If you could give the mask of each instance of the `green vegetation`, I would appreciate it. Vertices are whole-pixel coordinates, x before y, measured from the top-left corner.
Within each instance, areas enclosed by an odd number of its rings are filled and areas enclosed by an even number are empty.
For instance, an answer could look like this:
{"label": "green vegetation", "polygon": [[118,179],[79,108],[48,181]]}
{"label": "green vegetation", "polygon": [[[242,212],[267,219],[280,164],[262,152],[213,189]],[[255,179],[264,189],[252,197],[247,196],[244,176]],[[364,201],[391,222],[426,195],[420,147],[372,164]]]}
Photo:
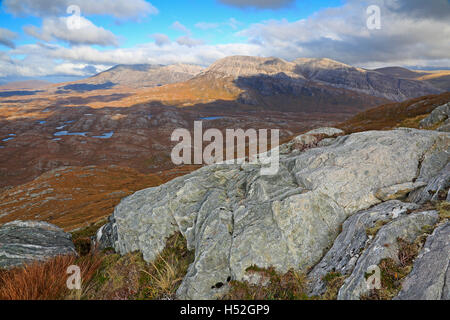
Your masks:
{"label": "green vegetation", "polygon": [[436,209],[438,210],[441,220],[448,219],[450,219],[450,202],[446,201],[442,201],[437,204]]}
{"label": "green vegetation", "polygon": [[383,226],[390,222],[389,220],[378,220],[373,227],[369,228],[366,229],[366,232],[367,236],[371,236],[374,237]]}

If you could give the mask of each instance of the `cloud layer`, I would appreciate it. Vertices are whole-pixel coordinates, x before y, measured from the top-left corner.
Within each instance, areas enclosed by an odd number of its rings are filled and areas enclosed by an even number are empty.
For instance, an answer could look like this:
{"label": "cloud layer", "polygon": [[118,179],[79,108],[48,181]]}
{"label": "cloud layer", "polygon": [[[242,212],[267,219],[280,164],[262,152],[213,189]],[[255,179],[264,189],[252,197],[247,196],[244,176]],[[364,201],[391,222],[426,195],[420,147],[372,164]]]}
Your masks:
{"label": "cloud layer", "polygon": [[30,15],[42,17],[65,15],[68,7],[72,5],[76,5],[80,7],[82,15],[111,15],[120,19],[134,19],[146,16],[152,14],[156,14],[160,11],[150,3],[144,0],[3,0],[3,5],[7,11],[16,15]]}
{"label": "cloud layer", "polygon": [[15,48],[15,45],[13,40],[17,38],[17,34],[16,33],[4,28],[0,28],[0,45],[3,45],[10,48]]}
{"label": "cloud layer", "polygon": [[78,17],[78,25],[72,25],[76,22],[72,22],[70,17],[64,17],[60,18],[45,18],[41,29],[34,26],[25,26],[24,31],[28,34],[44,41],[49,42],[54,40],[58,40],[70,43],[72,45],[78,45],[82,44],[106,46],[110,45],[117,46],[118,42],[117,37],[112,33],[104,29],[105,28],[95,26],[92,22],[83,17]]}

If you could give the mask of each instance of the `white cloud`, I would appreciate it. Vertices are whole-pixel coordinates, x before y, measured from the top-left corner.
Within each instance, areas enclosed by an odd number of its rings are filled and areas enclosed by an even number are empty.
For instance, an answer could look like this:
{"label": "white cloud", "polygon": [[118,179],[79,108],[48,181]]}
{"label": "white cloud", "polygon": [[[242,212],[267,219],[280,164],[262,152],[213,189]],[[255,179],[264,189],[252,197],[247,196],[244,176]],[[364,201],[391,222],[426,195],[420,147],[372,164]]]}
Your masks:
{"label": "white cloud", "polygon": [[[55,44],[34,44],[24,45],[10,51],[10,55],[0,56],[0,77],[14,76],[37,77],[62,74],[87,76],[92,74],[85,66],[95,66],[98,72],[109,66],[120,64],[162,64],[185,63],[196,64],[206,66],[217,60],[227,56],[240,54],[249,55],[264,55],[260,47],[252,44],[238,43],[234,44],[214,45],[201,44],[193,46],[188,46],[174,42],[168,43],[163,46],[159,46],[153,42],[131,48],[120,48],[104,50],[100,50],[87,46],[76,46],[68,48]],[[26,59],[14,59],[10,56],[26,56]]]}
{"label": "white cloud", "polygon": [[171,28],[178,31],[186,34],[190,34],[192,32],[189,29],[178,21],[175,21],[171,26]]}
{"label": "white cloud", "polygon": [[167,35],[159,33],[155,33],[157,34],[153,34],[152,37],[155,41],[155,44],[158,46],[162,46],[168,44],[172,43],[171,42],[170,38]]}
{"label": "white cloud", "polygon": [[13,40],[17,38],[17,34],[14,32],[10,30],[4,28],[0,28],[0,45],[2,45],[6,46],[10,48],[15,48],[15,45]]}
{"label": "white cloud", "polygon": [[[438,64],[449,63],[450,42],[445,40],[450,38],[450,26],[447,19],[430,15],[436,11],[425,11],[424,16],[418,17],[419,11],[416,11],[418,2],[415,1],[416,6],[409,7],[409,2],[405,0],[372,0],[368,1],[348,0],[344,6],[323,10],[306,19],[290,22],[286,20],[273,20],[255,24],[237,34],[245,37],[252,43],[262,46],[267,55],[273,55],[288,59],[294,59],[298,57],[326,57],[359,66],[400,64],[401,65],[415,65],[410,63]],[[381,7],[381,20],[382,28],[378,30],[369,30],[366,23],[367,19],[366,8],[374,3]],[[450,12],[450,3],[446,8],[442,1],[437,0],[442,10],[446,9]],[[428,6],[428,2],[422,2],[422,6]]]}
{"label": "white cloud", "polygon": [[204,44],[204,41],[199,39],[194,39],[189,36],[182,36],[177,39],[177,43],[180,45],[191,47],[192,47]]}
{"label": "white cloud", "polygon": [[67,42],[73,45],[85,44],[106,46],[111,45],[118,46],[118,39],[114,34],[104,28],[95,26],[92,22],[83,17],[79,17],[79,28],[70,27],[69,22],[70,22],[68,17],[62,17],[60,18],[45,18],[43,21],[42,28],[40,29],[34,26],[25,26],[24,31],[28,34],[41,40],[49,42],[55,40],[59,40]]}
{"label": "white cloud", "polygon": [[111,15],[119,19],[135,19],[158,13],[158,9],[148,2],[144,0],[3,0],[3,5],[7,11],[16,15],[30,15],[42,17],[64,15],[66,15],[67,8],[71,5],[76,5],[80,7],[82,15]]}

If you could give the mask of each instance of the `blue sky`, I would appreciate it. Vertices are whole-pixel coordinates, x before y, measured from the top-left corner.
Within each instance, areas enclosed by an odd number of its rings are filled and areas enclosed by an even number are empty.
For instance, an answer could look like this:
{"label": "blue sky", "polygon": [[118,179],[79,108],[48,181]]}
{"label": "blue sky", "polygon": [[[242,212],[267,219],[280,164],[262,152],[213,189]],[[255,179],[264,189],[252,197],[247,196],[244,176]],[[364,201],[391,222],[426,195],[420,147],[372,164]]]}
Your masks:
{"label": "blue sky", "polygon": [[[288,60],[300,57],[326,57],[362,67],[376,67],[390,65],[397,65],[428,68],[449,67],[449,43],[441,40],[450,38],[450,2],[446,0],[434,0],[429,2],[420,0],[250,0],[95,0],[2,0],[0,7],[0,80],[16,78],[37,78],[61,76],[84,77],[119,63],[194,63],[206,66],[218,59],[235,54],[266,56],[276,56]],[[374,30],[367,27],[368,14],[366,10],[371,4],[380,7],[381,28]],[[81,27],[73,30],[68,27],[69,15],[66,11],[68,6],[76,4],[81,10]]]}
{"label": "blue sky", "polygon": [[[191,30],[192,34],[196,37],[204,39],[211,44],[218,44],[236,41],[236,30],[229,26],[225,25],[231,18],[236,19],[238,28],[242,29],[256,23],[272,19],[285,19],[289,21],[294,21],[308,17],[323,8],[336,7],[342,4],[342,0],[335,0],[295,1],[284,7],[278,8],[267,8],[249,7],[243,8],[229,5],[213,0],[154,0],[149,2],[158,9],[159,13],[155,15],[150,15],[137,21],[130,20],[124,21],[108,15],[89,15],[89,19],[96,25],[101,26],[119,36],[121,40],[120,47],[129,47],[148,42],[151,34],[158,33],[163,33],[175,40],[181,33],[170,26],[177,20]],[[0,6],[0,27],[6,28],[19,34],[15,45],[21,45],[35,42],[35,38],[26,34],[22,28],[26,25],[41,26],[42,19],[28,14],[24,15],[10,14],[5,6]],[[223,24],[217,28],[206,30],[195,25],[202,22],[211,24]],[[83,16],[83,7],[80,12]]]}

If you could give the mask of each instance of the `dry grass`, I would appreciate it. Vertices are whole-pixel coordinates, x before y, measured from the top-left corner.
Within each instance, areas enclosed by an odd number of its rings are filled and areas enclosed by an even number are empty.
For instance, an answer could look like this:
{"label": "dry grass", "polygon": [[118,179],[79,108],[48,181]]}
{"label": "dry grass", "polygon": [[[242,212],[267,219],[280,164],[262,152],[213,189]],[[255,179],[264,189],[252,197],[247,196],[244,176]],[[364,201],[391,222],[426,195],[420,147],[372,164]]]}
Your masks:
{"label": "dry grass", "polygon": [[[47,300],[70,299],[75,299],[81,296],[83,290],[86,290],[91,280],[101,263],[101,258],[97,255],[89,255],[78,259],[73,256],[59,256],[45,262],[34,262],[27,265],[9,270],[4,270],[0,271],[0,300]],[[67,287],[66,282],[68,278],[67,269],[70,265],[75,265],[79,266],[81,270],[82,286],[81,292],[71,292]]]}
{"label": "dry grass", "polygon": [[165,249],[156,260],[156,261],[150,264],[146,270],[142,270],[140,282],[142,287],[143,288],[138,297],[140,299],[171,299],[175,298],[175,294],[182,280],[186,274],[189,266],[194,261],[194,253],[187,250],[186,242],[182,235],[178,233],[168,240]]}
{"label": "dry grass", "polygon": [[450,202],[447,201],[443,201],[437,204],[437,209],[439,213],[440,217],[441,220],[448,219],[450,219]]}
{"label": "dry grass", "polygon": [[321,299],[326,300],[336,300],[338,295],[339,290],[342,286],[347,276],[343,275],[342,275],[338,272],[331,272],[324,276],[323,281],[325,282],[326,286],[326,292],[322,295]]}
{"label": "dry grass", "polygon": [[252,273],[258,273],[264,281],[261,281],[257,284],[252,284],[246,281],[230,281],[230,292],[223,298],[227,300],[305,300],[309,299],[307,292],[307,280],[304,274],[291,270],[285,274],[281,275],[276,272],[274,268],[262,269],[254,266],[247,269],[247,272]]}
{"label": "dry grass", "polygon": [[187,250],[186,242],[181,234],[177,234],[167,240],[166,248],[161,253],[159,257],[152,263],[146,263],[143,259],[142,254],[138,252],[130,253],[123,256],[116,254],[106,254],[102,264],[92,281],[92,285],[82,298],[88,299],[109,300],[152,300],[171,299],[175,298],[175,293],[186,273],[189,266],[194,261],[194,253]]}
{"label": "dry grass", "polygon": [[367,294],[361,296],[361,300],[390,300],[396,296],[401,289],[401,285],[404,278],[411,272],[413,263],[419,252],[424,242],[425,238],[423,237],[419,237],[415,242],[411,243],[400,238],[397,239],[398,250],[397,259],[387,258],[380,261],[379,266],[381,273],[381,289],[376,289],[372,290]]}

